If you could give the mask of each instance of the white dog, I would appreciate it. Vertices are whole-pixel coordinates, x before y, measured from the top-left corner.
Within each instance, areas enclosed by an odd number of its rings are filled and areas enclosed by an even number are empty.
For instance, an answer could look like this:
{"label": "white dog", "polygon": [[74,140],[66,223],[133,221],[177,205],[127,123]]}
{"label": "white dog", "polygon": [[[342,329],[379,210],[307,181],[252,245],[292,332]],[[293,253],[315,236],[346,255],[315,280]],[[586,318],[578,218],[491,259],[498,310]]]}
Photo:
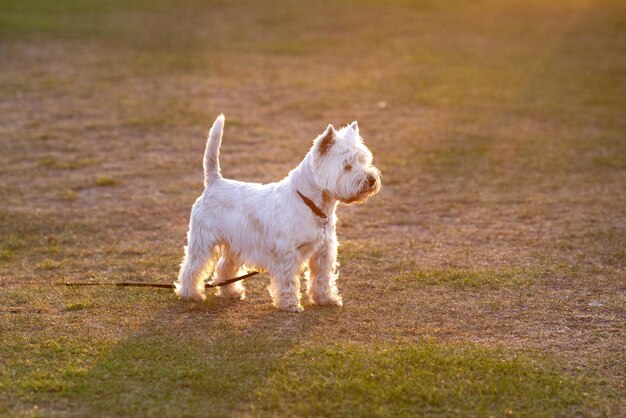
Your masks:
{"label": "white dog", "polygon": [[[362,202],[381,189],[380,171],[372,165],[373,156],[360,137],[357,121],[337,131],[331,124],[316,140],[304,160],[281,181],[268,184],[248,183],[222,178],[218,159],[225,117],[221,114],[211,127],[204,157],[205,190],[192,207],[187,245],[175,291],[179,298],[205,300],[203,275],[210,274],[218,257],[213,283],[218,284],[235,276],[243,265],[268,272],[271,278],[269,290],[275,306],[285,311],[301,312],[299,275],[304,265],[308,265],[307,278],[307,293],[313,303],[342,306],[342,299],[336,287],[337,267],[336,209],[339,202],[347,203]],[[246,293],[241,281],[218,288],[218,296],[243,299]]]}

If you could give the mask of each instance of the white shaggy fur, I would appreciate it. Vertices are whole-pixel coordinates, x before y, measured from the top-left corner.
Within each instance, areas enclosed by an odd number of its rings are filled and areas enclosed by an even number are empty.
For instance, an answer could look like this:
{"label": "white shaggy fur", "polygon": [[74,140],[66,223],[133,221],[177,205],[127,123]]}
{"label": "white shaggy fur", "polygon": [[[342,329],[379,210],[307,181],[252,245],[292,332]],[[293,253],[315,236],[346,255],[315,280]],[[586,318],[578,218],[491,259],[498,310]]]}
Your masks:
{"label": "white shaggy fur", "polygon": [[[339,202],[347,203],[362,202],[380,190],[380,172],[372,164],[372,155],[359,136],[358,126],[355,122],[337,131],[331,124],[316,140],[304,160],[281,181],[268,184],[249,183],[221,178],[219,162],[219,149],[223,133],[224,115],[219,115],[210,131],[204,158],[205,190],[192,207],[188,240],[175,291],[180,298],[205,300],[203,276],[215,269],[214,284],[236,276],[244,266],[268,272],[271,278],[269,290],[276,308],[292,312],[301,312],[299,275],[304,265],[308,265],[307,278],[307,293],[313,303],[342,306],[342,299],[336,287],[337,267],[336,209]],[[218,296],[243,299],[246,294],[242,281],[218,288]],[[327,221],[315,215],[297,193],[302,193],[327,215]]]}

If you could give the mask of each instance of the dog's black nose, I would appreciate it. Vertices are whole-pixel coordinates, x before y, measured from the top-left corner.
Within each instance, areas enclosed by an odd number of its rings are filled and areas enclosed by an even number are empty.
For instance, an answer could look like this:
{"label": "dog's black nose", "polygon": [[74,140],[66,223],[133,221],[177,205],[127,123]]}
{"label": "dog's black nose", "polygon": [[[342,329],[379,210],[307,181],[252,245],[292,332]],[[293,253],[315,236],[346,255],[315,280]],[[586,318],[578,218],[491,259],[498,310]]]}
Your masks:
{"label": "dog's black nose", "polygon": [[370,174],[368,174],[368,183],[370,188],[371,188],[375,185],[376,181],[376,179],[374,175]]}

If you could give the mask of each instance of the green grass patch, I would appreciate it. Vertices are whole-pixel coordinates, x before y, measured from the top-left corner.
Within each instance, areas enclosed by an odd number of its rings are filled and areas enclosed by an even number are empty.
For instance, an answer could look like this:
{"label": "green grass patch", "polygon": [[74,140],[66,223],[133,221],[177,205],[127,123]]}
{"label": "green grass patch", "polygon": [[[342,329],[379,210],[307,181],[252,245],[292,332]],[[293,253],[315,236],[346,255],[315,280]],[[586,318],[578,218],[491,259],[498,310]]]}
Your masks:
{"label": "green grass patch", "polygon": [[61,265],[56,259],[65,255],[66,250],[74,256],[77,250],[78,242],[91,240],[102,235],[96,227],[80,222],[46,214],[30,214],[14,211],[0,211],[0,263],[7,266],[16,261],[28,259],[28,266],[33,266],[40,271],[48,271],[57,270]]}
{"label": "green grass patch", "polygon": [[69,189],[66,189],[59,192],[58,196],[60,200],[66,201],[70,202],[75,201],[79,198],[78,193],[73,190]]}
{"label": "green grass patch", "polygon": [[[173,12],[167,8],[168,3],[161,1],[137,0],[130,2],[119,0],[98,1],[94,0],[62,0],[51,2],[44,0],[5,0],[0,6],[0,34],[7,35],[13,35],[46,34],[66,37],[99,38],[105,36],[109,37],[141,31],[141,27],[134,19],[137,13],[143,12],[152,17]],[[177,3],[178,8],[187,9],[195,7],[215,7],[224,3],[219,0],[209,3],[196,0],[184,0]]]}
{"label": "green grass patch", "polygon": [[7,261],[11,259],[12,257],[16,255],[16,250],[9,248],[3,248],[1,249],[0,250],[0,261]]}
{"label": "green grass patch", "polygon": [[0,261],[8,261],[17,254],[20,249],[24,246],[24,242],[18,236],[14,235],[6,235],[2,240],[0,248]]}
{"label": "green grass patch", "polygon": [[[7,361],[8,369],[0,373],[0,390],[18,387],[12,393],[10,406],[38,403],[47,405],[43,413],[53,413],[68,407],[84,416],[98,415],[102,411],[118,416],[200,416],[213,415],[228,416],[233,411],[242,409],[241,402],[247,400],[269,372],[270,367],[278,361],[288,344],[283,341],[254,337],[242,338],[237,334],[217,334],[215,342],[190,334],[163,333],[156,324],[149,324],[138,333],[120,341],[67,338],[19,339],[7,345],[2,357]],[[17,352],[27,356],[28,362],[24,363],[22,356],[15,356]],[[81,308],[71,314],[80,316]]]}
{"label": "green grass patch", "polygon": [[342,258],[352,261],[361,262],[369,260],[372,261],[383,261],[388,258],[384,250],[379,247],[375,246],[375,244],[370,242],[351,241],[347,241],[342,243],[339,249],[339,252]]}
{"label": "green grass patch", "polygon": [[39,270],[45,271],[56,270],[60,268],[62,264],[58,261],[49,259],[46,259],[39,262],[36,267],[38,271]]}
{"label": "green grass patch", "polygon": [[425,269],[414,267],[403,271],[395,275],[392,280],[399,284],[404,284],[408,283],[422,285],[442,285],[458,287],[490,287],[494,288],[507,285],[529,285],[537,279],[549,273],[541,270],[532,271],[520,269],[483,269],[481,270],[452,268],[444,269]]}
{"label": "green grass patch", "polygon": [[470,345],[450,345],[425,342],[410,346],[387,345],[361,346],[354,344],[325,347],[298,347],[282,359],[264,384],[256,393],[264,409],[285,416],[417,416],[430,415],[481,416],[513,414],[517,416],[551,416],[572,413],[584,404],[583,389],[580,382],[557,373],[549,363]]}
{"label": "green grass patch", "polygon": [[0,352],[5,366],[0,373],[0,389],[6,399],[6,390],[11,390],[13,395],[9,399],[11,403],[19,400],[19,403],[40,402],[49,399],[53,394],[66,393],[74,388],[73,378],[81,374],[100,353],[105,345],[101,343],[91,344],[87,341],[69,337],[42,336],[35,338],[14,337],[9,341],[4,340]]}
{"label": "green grass patch", "polygon": [[[306,416],[405,416],[428,415],[501,416],[512,413],[517,416],[550,416],[580,413],[594,406],[597,395],[587,379],[561,375],[550,361],[467,344],[443,344],[427,341],[409,345],[389,344],[360,345],[354,344],[300,345],[294,340],[252,334],[245,337],[233,331],[214,333],[213,338],[206,338],[192,332],[173,332],[149,320],[138,332],[118,341],[42,335],[15,339],[3,345],[0,353],[7,366],[0,374],[0,391],[11,389],[10,406],[44,404],[43,413],[55,413],[59,408],[80,411],[80,415],[89,416],[105,409],[110,415],[135,416],[180,416],[230,415],[235,411],[257,415]],[[81,303],[75,310],[77,315],[85,308]]]}
{"label": "green grass patch", "polygon": [[626,169],[626,155],[611,155],[607,156],[599,157],[594,158],[594,162],[597,166],[602,167],[615,168],[622,169]]}
{"label": "green grass patch", "polygon": [[111,177],[107,176],[103,176],[96,179],[95,184],[100,187],[110,187],[118,185],[119,181]]}
{"label": "green grass patch", "polygon": [[417,164],[422,171],[437,175],[470,176],[480,169],[484,169],[489,162],[489,156],[494,138],[485,133],[477,133],[469,131],[455,131],[447,134],[442,140],[423,148],[419,147],[414,150],[414,158],[419,161]]}
{"label": "green grass patch", "polygon": [[68,303],[65,309],[65,311],[74,311],[83,310],[91,307],[94,305],[90,302],[86,301],[87,302],[80,302]]}

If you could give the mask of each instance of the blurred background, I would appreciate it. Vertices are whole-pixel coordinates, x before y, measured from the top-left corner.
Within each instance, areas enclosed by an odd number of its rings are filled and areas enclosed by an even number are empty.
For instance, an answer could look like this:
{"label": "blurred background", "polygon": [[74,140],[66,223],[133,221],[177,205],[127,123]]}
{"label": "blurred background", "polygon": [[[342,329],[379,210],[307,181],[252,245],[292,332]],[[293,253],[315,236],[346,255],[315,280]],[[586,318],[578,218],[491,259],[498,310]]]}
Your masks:
{"label": "blurred background", "polygon": [[[227,115],[221,155],[223,175],[240,180],[266,182],[279,180],[304,157],[313,139],[330,123],[340,127],[356,119],[383,175],[383,191],[365,205],[339,208],[343,295],[355,304],[347,326],[328,331],[337,338],[378,340],[433,335],[439,338],[538,349],[561,355],[575,365],[595,363],[608,380],[623,382],[623,344],[626,225],[626,3],[612,0],[499,1],[377,0],[315,1],[1,0],[0,15],[0,280],[7,284],[33,279],[45,283],[69,279],[172,281],[175,277],[184,245],[190,206],[202,190],[202,158],[206,133],[218,113]],[[250,283],[250,303],[263,316],[270,302],[261,282]],[[31,291],[6,299],[8,304],[31,300]],[[245,308],[236,308],[234,317],[245,317]]]}
{"label": "blurred background", "polygon": [[4,0],[0,14],[2,182],[0,194],[4,214],[28,218],[30,212],[59,221],[79,219],[144,243],[167,240],[167,246],[182,244],[188,208],[202,188],[201,160],[206,133],[215,116],[223,111],[227,118],[222,156],[224,174],[244,181],[277,181],[301,160],[312,140],[329,123],[341,126],[357,119],[384,175],[385,192],[366,207],[343,208],[341,233],[351,238],[383,240],[422,264],[497,265],[576,262],[614,265],[623,262],[626,68],[624,6],[618,1],[491,2],[487,1],[368,1],[322,2],[276,1],[83,1]]}

